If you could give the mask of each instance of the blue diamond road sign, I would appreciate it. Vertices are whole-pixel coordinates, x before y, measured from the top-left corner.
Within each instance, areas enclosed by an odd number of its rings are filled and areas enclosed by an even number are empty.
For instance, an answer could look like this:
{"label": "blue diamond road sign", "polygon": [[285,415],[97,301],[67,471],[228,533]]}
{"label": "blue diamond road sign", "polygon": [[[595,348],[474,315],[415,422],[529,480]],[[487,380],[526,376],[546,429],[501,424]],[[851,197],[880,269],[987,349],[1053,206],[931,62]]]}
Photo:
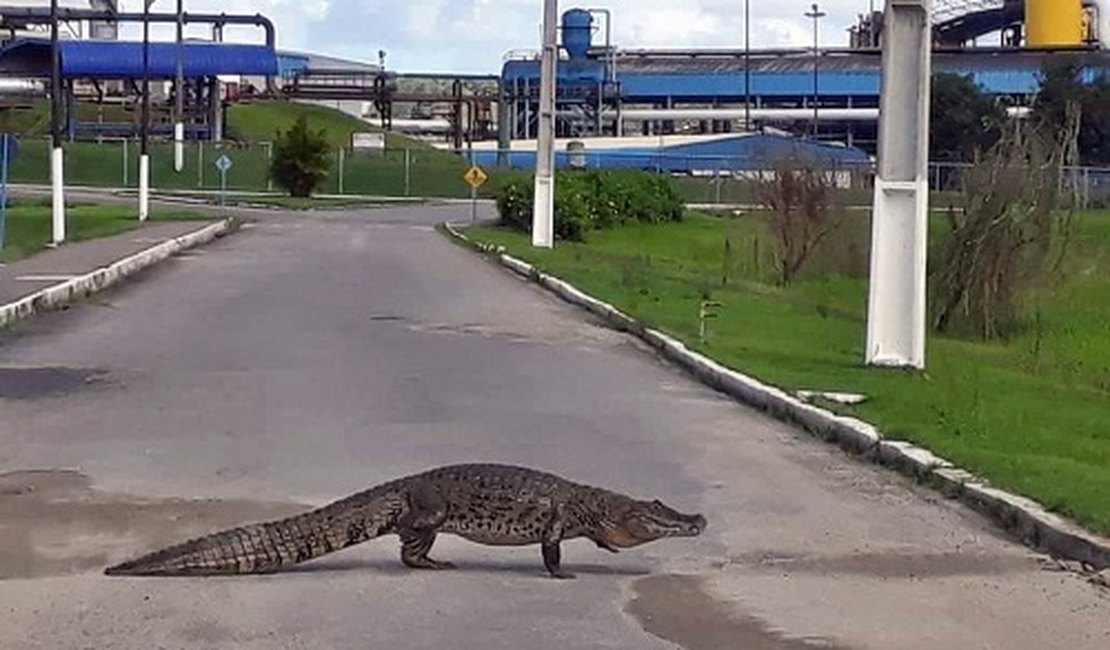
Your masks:
{"label": "blue diamond road sign", "polygon": [[233,165],[232,161],[225,153],[217,159],[215,163],[216,167],[222,172],[227,172]]}

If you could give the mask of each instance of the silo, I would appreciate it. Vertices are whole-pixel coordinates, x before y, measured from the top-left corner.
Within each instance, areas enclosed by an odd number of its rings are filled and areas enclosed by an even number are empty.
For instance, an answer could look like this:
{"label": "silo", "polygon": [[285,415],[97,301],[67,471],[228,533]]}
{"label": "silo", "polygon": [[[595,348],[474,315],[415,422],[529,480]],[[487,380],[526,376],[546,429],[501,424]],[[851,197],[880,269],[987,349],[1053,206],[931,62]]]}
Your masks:
{"label": "silo", "polygon": [[562,44],[572,59],[581,59],[585,58],[591,46],[593,17],[589,11],[581,9],[571,9],[564,13],[562,19]]}
{"label": "silo", "polygon": [[1083,43],[1083,19],[1082,0],[1025,0],[1026,43],[1030,47],[1077,46]]}

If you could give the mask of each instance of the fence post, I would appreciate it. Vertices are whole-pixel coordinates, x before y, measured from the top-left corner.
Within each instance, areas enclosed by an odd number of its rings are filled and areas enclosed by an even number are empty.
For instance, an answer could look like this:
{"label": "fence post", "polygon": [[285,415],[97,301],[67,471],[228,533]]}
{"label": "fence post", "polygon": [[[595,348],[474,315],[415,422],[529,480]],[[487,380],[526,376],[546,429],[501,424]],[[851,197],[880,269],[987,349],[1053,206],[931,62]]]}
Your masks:
{"label": "fence post", "polygon": [[266,148],[267,154],[266,174],[267,192],[273,192],[273,180],[270,171],[273,159],[273,142],[265,142],[264,144]]}
{"label": "fence post", "polygon": [[1090,167],[1083,167],[1083,197],[1082,201],[1083,209],[1086,210],[1090,209]]}
{"label": "fence post", "polygon": [[404,150],[404,197],[411,197],[411,150],[406,146]]}
{"label": "fence post", "polygon": [[340,146],[338,150],[338,194],[343,195],[344,193],[344,178],[345,156],[345,147]]}
{"label": "fence post", "polygon": [[123,171],[122,186],[125,189],[129,187],[129,142],[126,137],[122,139],[122,173]]}

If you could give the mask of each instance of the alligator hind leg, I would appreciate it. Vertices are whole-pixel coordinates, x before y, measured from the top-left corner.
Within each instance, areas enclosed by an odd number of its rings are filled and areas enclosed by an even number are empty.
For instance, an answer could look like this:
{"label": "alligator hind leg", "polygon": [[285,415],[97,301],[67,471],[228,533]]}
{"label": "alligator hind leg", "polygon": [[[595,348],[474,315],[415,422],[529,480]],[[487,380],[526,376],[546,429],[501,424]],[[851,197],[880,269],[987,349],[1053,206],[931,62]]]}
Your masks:
{"label": "alligator hind leg", "polygon": [[401,560],[407,567],[418,569],[452,569],[456,567],[452,562],[438,561],[427,556],[434,542],[436,535],[435,531],[427,533],[407,534],[402,534],[402,541]]}
{"label": "alligator hind leg", "polygon": [[428,554],[435,540],[438,529],[447,517],[447,502],[433,489],[414,488],[408,499],[408,512],[400,518],[396,527],[402,543],[401,558],[403,563],[410,568],[427,569],[450,569],[455,567],[452,563],[434,560]]}

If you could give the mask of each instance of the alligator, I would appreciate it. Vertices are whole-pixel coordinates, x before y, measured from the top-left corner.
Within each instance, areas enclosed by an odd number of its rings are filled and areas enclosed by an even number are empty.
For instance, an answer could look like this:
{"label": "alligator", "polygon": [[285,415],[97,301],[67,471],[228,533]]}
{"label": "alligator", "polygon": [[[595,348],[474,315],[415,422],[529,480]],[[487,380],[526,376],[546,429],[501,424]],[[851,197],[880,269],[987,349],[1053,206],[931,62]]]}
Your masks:
{"label": "alligator", "polygon": [[242,526],[188,541],[105,569],[107,576],[200,576],[271,573],[384,535],[395,534],[400,538],[402,564],[415,569],[451,569],[455,565],[428,557],[438,533],[453,534],[477,543],[495,546],[540,545],[544,566],[552,578],[574,577],[560,566],[560,542],[584,537],[610,553],[664,538],[699,536],[706,528],[706,519],[700,514],[681,514],[658,500],[638,500],[624,494],[574,482],[546,472],[518,466],[485,463],[450,465],[393,480],[310,511],[280,520]]}

